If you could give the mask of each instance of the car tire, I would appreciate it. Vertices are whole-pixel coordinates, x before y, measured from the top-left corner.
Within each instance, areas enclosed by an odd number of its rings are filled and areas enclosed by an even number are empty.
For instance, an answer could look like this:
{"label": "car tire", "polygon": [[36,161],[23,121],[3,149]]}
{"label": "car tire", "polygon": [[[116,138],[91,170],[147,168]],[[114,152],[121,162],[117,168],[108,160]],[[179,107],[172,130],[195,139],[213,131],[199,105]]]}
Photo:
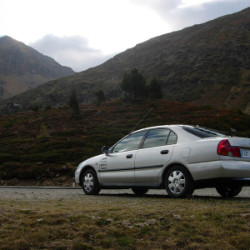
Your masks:
{"label": "car tire", "polygon": [[219,194],[224,198],[232,198],[236,196],[241,192],[242,188],[242,186],[238,185],[226,185],[224,186],[220,185],[222,186],[217,186],[216,189]]}
{"label": "car tire", "polygon": [[165,178],[165,187],[168,193],[171,198],[186,198],[191,196],[194,190],[194,187],[192,178],[190,174],[187,169],[182,166],[176,165],[177,166],[172,166],[167,172]]}
{"label": "car tire", "polygon": [[82,188],[85,194],[88,195],[96,195],[100,192],[101,188],[100,190],[98,179],[96,173],[93,169],[89,169],[85,171],[82,176]]}
{"label": "car tire", "polygon": [[136,195],[141,196],[145,195],[148,191],[148,188],[137,187],[133,187],[132,190]]}

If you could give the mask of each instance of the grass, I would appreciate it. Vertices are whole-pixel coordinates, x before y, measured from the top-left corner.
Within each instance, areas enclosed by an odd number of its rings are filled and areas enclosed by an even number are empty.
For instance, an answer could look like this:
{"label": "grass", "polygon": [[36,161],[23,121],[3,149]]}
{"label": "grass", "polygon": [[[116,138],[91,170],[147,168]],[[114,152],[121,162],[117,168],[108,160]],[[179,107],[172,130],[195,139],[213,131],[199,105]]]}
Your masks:
{"label": "grass", "polygon": [[7,199],[0,199],[0,249],[249,249],[250,243],[250,203],[249,199],[237,198],[230,200],[226,200],[219,198],[204,197],[178,200],[162,196],[148,196],[141,198],[130,195],[111,195],[87,196],[79,195],[73,199],[37,200],[30,201]]}

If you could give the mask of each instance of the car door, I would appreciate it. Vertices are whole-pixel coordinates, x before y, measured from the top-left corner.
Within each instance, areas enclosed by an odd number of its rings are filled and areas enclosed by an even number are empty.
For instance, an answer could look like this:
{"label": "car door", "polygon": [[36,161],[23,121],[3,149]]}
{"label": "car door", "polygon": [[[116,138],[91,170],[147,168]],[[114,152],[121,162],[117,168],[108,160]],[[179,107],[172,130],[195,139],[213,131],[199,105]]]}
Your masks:
{"label": "car door", "polygon": [[131,134],[124,138],[112,147],[108,155],[107,155],[101,160],[99,173],[100,179],[102,185],[110,186],[114,185],[119,186],[128,186],[135,183],[135,179],[134,172],[135,156],[137,151],[146,132],[145,131],[141,131],[136,133]]}
{"label": "car door", "polygon": [[136,152],[135,167],[135,178],[136,184],[143,185],[151,185],[153,186],[158,184],[159,180],[159,176],[167,162],[171,159],[174,147],[177,141],[177,136],[174,132],[169,129],[163,128],[153,129],[149,131],[140,149]]}

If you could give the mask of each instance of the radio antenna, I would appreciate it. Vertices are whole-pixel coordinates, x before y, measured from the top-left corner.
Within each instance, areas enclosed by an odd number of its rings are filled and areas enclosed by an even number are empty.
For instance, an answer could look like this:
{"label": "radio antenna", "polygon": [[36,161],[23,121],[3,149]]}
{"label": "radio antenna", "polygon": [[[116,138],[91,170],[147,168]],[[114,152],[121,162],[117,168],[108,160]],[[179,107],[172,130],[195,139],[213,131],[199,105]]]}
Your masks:
{"label": "radio antenna", "polygon": [[140,123],[146,118],[153,109],[153,107],[151,107],[145,114],[137,123],[131,131],[130,133],[132,133],[134,130],[135,132],[135,130]]}

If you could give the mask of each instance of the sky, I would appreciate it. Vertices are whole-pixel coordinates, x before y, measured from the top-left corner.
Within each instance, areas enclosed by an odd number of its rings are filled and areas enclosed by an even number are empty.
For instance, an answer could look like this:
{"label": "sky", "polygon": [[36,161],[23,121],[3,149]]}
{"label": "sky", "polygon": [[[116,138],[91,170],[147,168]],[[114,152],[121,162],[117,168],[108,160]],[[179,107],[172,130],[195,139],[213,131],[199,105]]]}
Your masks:
{"label": "sky", "polygon": [[7,35],[32,47],[40,52],[53,58],[62,65],[70,67],[77,72],[99,65],[115,55],[151,38],[187,27],[214,19],[221,16],[237,12],[250,6],[250,0],[0,0],[0,36]]}

